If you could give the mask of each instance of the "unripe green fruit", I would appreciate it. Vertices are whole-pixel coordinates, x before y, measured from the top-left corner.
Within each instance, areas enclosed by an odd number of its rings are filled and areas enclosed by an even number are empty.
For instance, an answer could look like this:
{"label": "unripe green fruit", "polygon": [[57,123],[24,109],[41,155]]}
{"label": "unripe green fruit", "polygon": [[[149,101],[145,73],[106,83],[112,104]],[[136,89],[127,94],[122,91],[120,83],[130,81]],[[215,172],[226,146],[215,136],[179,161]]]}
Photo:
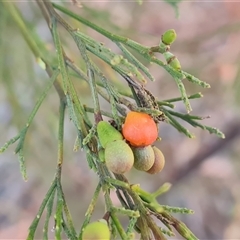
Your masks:
{"label": "unripe green fruit", "polygon": [[134,148],[133,146],[132,150],[134,155],[134,167],[139,170],[142,171],[147,171],[153,166],[154,162],[154,152],[150,144],[149,146],[143,147],[138,147]]}
{"label": "unripe green fruit", "polygon": [[134,232],[130,232],[132,233],[128,234],[128,239],[131,240],[135,240],[136,238],[134,237],[136,237]]}
{"label": "unripe green fruit", "polygon": [[163,34],[161,39],[163,43],[167,45],[171,45],[176,39],[177,35],[174,29],[170,29],[168,30]]}
{"label": "unripe green fruit", "polygon": [[180,69],[181,71],[181,65],[179,61],[175,56],[169,63],[170,66],[175,69],[179,71]]}
{"label": "unripe green fruit", "polygon": [[83,240],[110,240],[110,231],[107,224],[106,220],[102,221],[101,219],[101,221],[93,222],[87,225],[83,232],[82,239]]}
{"label": "unripe green fruit", "polygon": [[123,138],[122,134],[111,125],[108,122],[104,121],[100,121],[97,126],[97,131],[100,143],[103,148],[105,148],[108,143],[117,140],[122,140]]}
{"label": "unripe green fruit", "polygon": [[158,148],[154,146],[152,147],[154,152],[155,158],[153,166],[147,171],[147,173],[154,174],[161,172],[164,167],[165,163],[165,158],[163,154],[159,148],[158,150]]}
{"label": "unripe green fruit", "polygon": [[132,168],[134,161],[134,156],[132,151],[128,144],[125,141],[121,140],[118,140],[108,143],[105,149],[105,162],[110,171],[111,171],[118,174],[122,174],[128,171]]}
{"label": "unripe green fruit", "polygon": [[173,68],[179,71],[180,69],[181,71],[181,65],[179,61],[176,57],[176,56],[169,52],[166,52],[163,54],[168,64]]}

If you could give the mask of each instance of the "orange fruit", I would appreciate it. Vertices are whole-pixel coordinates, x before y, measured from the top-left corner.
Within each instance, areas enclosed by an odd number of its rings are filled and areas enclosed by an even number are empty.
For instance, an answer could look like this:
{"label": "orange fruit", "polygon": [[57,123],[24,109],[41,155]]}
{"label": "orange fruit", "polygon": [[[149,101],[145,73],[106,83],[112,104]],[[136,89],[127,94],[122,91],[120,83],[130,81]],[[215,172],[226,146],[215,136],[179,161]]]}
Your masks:
{"label": "orange fruit", "polygon": [[158,129],[156,124],[151,116],[145,113],[131,111],[131,112],[128,113],[126,117],[125,122],[122,128],[122,133],[124,137],[132,146],[141,147],[147,146],[150,145],[157,139],[158,135]]}

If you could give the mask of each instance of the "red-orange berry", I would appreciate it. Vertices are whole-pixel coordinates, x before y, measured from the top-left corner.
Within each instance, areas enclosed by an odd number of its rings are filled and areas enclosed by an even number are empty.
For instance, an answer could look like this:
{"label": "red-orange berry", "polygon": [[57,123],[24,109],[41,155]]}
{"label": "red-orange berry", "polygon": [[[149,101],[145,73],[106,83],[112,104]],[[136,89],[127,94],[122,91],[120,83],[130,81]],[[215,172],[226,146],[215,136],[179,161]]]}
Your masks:
{"label": "red-orange berry", "polygon": [[125,122],[122,129],[122,133],[124,137],[132,146],[141,147],[147,146],[150,145],[157,139],[158,135],[158,129],[156,124],[151,116],[145,113],[137,112],[133,112],[133,111],[128,113],[126,117]]}

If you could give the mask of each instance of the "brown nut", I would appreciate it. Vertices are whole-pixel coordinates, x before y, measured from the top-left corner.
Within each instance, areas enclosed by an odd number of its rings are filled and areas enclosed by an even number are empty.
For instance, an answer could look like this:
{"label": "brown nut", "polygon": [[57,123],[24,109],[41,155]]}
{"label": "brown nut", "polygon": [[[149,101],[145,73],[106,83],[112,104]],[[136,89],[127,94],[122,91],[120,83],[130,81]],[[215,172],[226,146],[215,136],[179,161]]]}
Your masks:
{"label": "brown nut", "polygon": [[155,158],[153,166],[146,172],[150,174],[155,174],[161,172],[164,167],[165,163],[165,158],[163,154],[159,148],[158,150],[158,148],[154,146],[152,147],[154,152]]}

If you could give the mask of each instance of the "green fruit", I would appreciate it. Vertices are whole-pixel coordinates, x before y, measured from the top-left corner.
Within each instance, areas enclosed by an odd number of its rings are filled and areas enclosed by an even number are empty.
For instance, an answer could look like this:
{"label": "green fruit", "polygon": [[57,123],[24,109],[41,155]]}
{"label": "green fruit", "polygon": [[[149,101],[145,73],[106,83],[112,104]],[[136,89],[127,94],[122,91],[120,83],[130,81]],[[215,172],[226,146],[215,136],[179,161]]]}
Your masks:
{"label": "green fruit", "polygon": [[116,140],[122,140],[123,138],[122,134],[111,125],[108,122],[104,121],[100,121],[97,126],[97,131],[100,143],[101,144],[103,148],[105,148],[107,144]]}
{"label": "green fruit", "polygon": [[159,148],[158,150],[158,148],[154,146],[152,147],[154,152],[155,158],[153,166],[147,171],[147,173],[154,174],[161,172],[164,167],[165,163],[165,159],[163,154]]}
{"label": "green fruit", "polygon": [[147,171],[153,166],[154,160],[154,152],[151,146],[149,145],[150,146],[142,147],[138,147],[134,148],[133,146],[132,150],[134,155],[134,167],[139,170],[142,171]]}
{"label": "green fruit", "polygon": [[168,64],[173,68],[179,71],[180,69],[181,71],[181,65],[179,61],[176,57],[176,56],[169,52],[166,52],[163,54]]}
{"label": "green fruit", "polygon": [[171,45],[176,39],[177,35],[174,29],[170,29],[168,30],[163,34],[161,39],[163,43],[167,45]]}
{"label": "green fruit", "polygon": [[179,71],[180,69],[181,71],[181,65],[179,61],[175,56],[169,63],[170,66],[175,69]]}
{"label": "green fruit", "polygon": [[110,240],[110,231],[107,224],[106,220],[102,219],[105,221],[100,220],[102,221],[93,222],[87,225],[85,229],[83,231],[82,240]]}
{"label": "green fruit", "polygon": [[132,168],[134,161],[134,156],[132,151],[128,144],[125,141],[121,140],[118,140],[108,143],[105,149],[105,162],[110,171],[111,171],[117,174],[122,174],[128,171]]}

